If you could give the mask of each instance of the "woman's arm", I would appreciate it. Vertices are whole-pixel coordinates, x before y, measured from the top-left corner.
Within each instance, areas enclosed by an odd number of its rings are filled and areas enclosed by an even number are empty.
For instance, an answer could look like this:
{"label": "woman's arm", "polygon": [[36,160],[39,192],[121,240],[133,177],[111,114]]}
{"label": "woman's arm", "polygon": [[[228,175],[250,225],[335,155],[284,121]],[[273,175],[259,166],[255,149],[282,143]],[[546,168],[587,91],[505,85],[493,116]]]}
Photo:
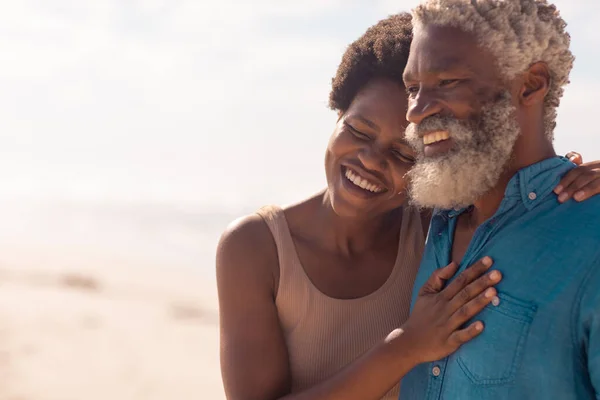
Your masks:
{"label": "woman's arm", "polygon": [[290,375],[287,350],[277,315],[274,298],[274,273],[278,264],[276,249],[269,231],[259,216],[249,217],[230,228],[223,236],[219,245],[217,259],[217,274],[219,290],[221,330],[221,366],[227,398],[231,400],[338,400],[378,400],[386,393],[411,369],[420,363],[443,358],[480,333],[484,326],[479,322],[461,330],[462,325],[486,306],[496,294],[495,289],[486,290],[500,281],[500,273],[494,279],[486,272],[491,265],[491,260],[481,261],[465,271],[444,288],[445,282],[453,276],[458,267],[452,264],[435,272],[421,290],[410,318],[403,327],[396,330],[369,351],[326,381],[300,393],[290,394]]}
{"label": "woman's arm", "polygon": [[445,288],[444,283],[454,275],[458,267],[454,263],[435,272],[421,289],[410,318],[403,326],[389,334],[387,338],[332,377],[324,382],[303,392],[283,397],[281,400],[379,400],[405,376],[412,368],[421,363],[441,359],[455,351],[462,345],[481,333],[484,328],[482,322],[475,322],[462,329],[462,325],[483,309],[496,296],[496,291],[491,287],[500,281],[501,275],[496,270],[496,277],[485,273],[493,263],[488,257],[467,269]]}
{"label": "woman's arm", "polygon": [[218,246],[216,263],[219,300],[221,367],[225,391],[228,399],[249,399],[264,400],[277,399],[290,392],[290,378],[287,349],[278,318],[274,300],[278,266],[277,250],[269,228],[259,215],[253,215],[232,224],[222,236]]}

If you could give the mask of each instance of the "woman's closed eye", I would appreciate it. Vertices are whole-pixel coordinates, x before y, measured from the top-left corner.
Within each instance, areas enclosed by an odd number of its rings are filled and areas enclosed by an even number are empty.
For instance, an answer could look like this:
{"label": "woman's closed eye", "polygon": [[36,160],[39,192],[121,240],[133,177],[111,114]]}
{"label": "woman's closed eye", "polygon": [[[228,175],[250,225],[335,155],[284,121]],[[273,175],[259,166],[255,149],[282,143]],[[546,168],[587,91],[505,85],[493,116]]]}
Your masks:
{"label": "woman's closed eye", "polygon": [[416,161],[414,157],[409,154],[400,150],[396,149],[392,149],[391,151],[394,156],[395,157],[401,161],[407,163],[412,164]]}
{"label": "woman's closed eye", "polygon": [[346,126],[354,136],[361,140],[369,140],[371,139],[370,136],[358,130],[345,121],[344,123]]}

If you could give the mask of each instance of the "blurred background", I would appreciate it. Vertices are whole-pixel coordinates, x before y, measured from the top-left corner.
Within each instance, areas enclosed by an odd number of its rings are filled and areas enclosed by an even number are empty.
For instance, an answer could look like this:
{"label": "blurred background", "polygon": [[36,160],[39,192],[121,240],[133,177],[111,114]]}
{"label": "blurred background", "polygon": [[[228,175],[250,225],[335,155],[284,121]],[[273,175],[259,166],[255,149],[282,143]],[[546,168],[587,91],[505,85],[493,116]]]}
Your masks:
{"label": "blurred background", "polygon": [[[286,204],[310,195],[324,185],[322,162],[326,143],[335,123],[335,114],[326,107],[330,83],[345,47],[374,23],[392,13],[411,9],[417,1],[288,0],[52,0],[0,0],[0,400],[191,399],[223,399],[218,361],[217,305],[214,278],[214,251],[220,233],[232,220],[265,204]],[[600,32],[597,28],[600,2],[592,0],[556,0],[556,4],[568,22],[576,64],[560,110],[555,146],[561,154],[576,149],[589,161],[600,158],[600,128],[595,123],[595,96],[600,90]]]}

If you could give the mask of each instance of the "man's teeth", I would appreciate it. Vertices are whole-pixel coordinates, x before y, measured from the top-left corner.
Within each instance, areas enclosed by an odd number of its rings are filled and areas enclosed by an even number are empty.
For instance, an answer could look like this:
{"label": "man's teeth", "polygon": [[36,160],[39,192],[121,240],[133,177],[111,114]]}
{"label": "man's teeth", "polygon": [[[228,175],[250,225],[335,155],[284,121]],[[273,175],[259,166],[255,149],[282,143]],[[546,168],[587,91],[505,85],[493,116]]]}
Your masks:
{"label": "man's teeth", "polygon": [[426,145],[432,144],[438,142],[449,139],[449,133],[445,131],[435,131],[437,132],[432,132],[427,134],[423,136],[423,144]]}
{"label": "man's teeth", "polygon": [[384,189],[376,185],[361,177],[346,167],[345,177],[357,186],[374,193],[380,193]]}

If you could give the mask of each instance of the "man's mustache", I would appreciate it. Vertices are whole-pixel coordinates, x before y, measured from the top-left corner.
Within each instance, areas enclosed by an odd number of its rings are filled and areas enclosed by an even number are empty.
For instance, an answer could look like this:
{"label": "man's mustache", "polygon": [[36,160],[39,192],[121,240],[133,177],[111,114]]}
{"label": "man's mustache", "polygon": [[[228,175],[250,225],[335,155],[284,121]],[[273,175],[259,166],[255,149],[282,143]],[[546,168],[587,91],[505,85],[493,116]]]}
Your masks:
{"label": "man's mustache", "polygon": [[458,120],[457,118],[445,116],[430,116],[425,119],[419,124],[415,126],[415,133],[421,137],[424,135],[433,131],[447,131],[450,133],[459,129],[472,129],[474,124],[472,120]]}

